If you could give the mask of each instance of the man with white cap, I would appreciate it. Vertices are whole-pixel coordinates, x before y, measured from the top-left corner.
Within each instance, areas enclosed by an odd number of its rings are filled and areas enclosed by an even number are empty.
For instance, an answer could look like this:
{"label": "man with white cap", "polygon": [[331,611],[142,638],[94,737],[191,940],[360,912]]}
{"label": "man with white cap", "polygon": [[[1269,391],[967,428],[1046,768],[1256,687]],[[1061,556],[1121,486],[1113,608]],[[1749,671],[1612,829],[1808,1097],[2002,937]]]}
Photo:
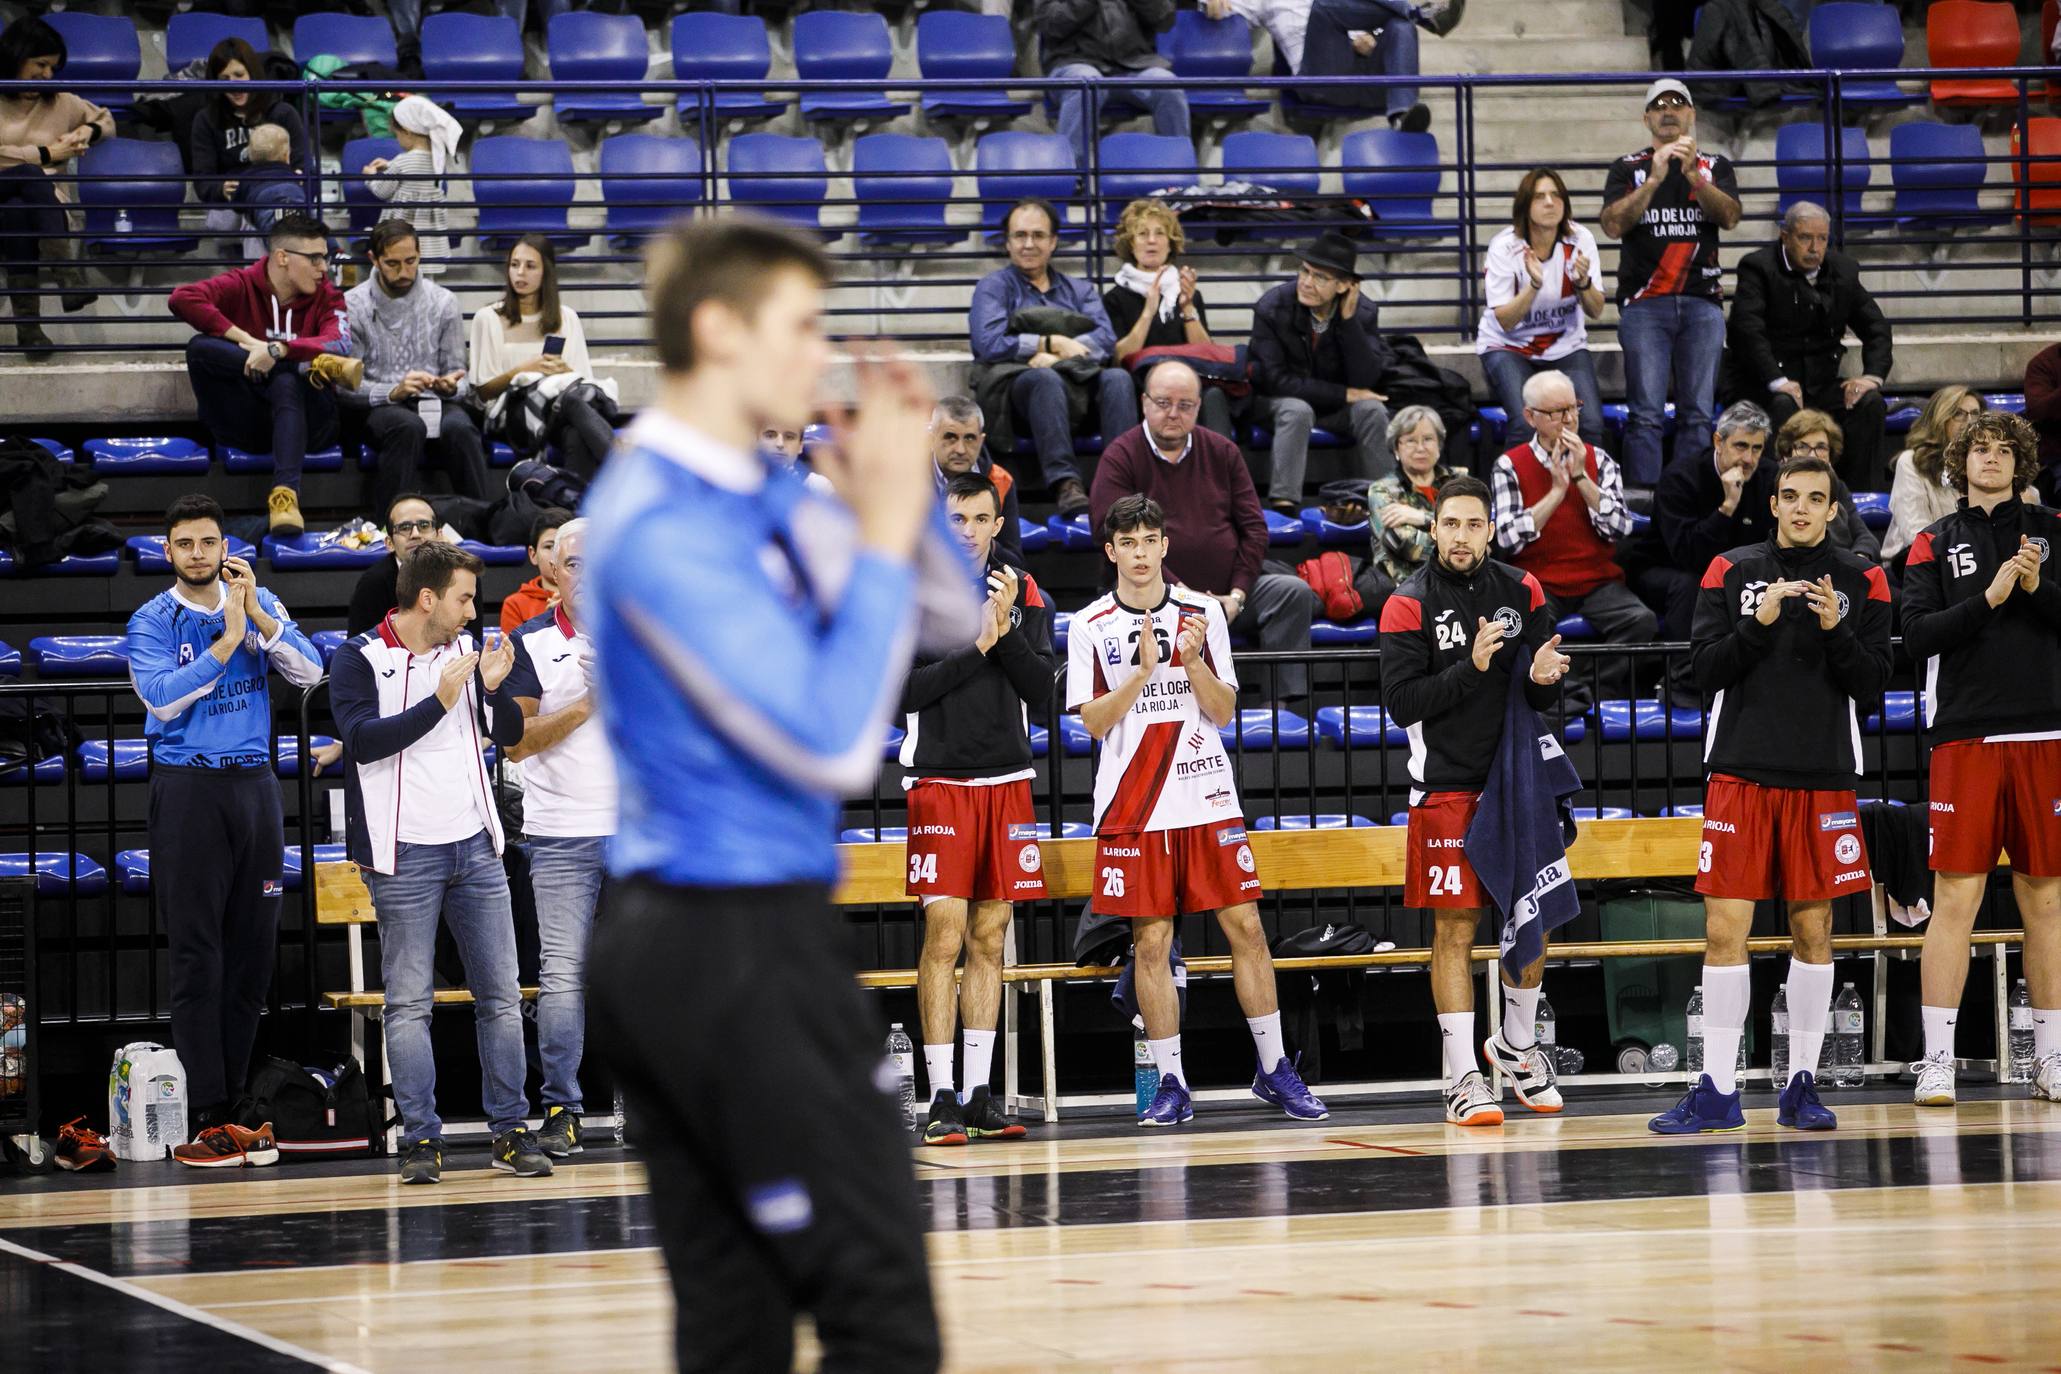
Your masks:
{"label": "man with white cap", "polygon": [[1623,448],[1629,482],[1650,487],[1660,478],[1662,421],[1671,378],[1677,412],[1675,459],[1695,458],[1709,443],[1714,394],[1726,327],[1717,234],[1738,224],[1742,208],[1731,162],[1696,145],[1694,99],[1682,81],[1662,77],[1647,87],[1644,119],[1652,144],[1615,160],[1608,173],[1600,222],[1606,233],[1622,242],[1617,291],[1629,413]]}

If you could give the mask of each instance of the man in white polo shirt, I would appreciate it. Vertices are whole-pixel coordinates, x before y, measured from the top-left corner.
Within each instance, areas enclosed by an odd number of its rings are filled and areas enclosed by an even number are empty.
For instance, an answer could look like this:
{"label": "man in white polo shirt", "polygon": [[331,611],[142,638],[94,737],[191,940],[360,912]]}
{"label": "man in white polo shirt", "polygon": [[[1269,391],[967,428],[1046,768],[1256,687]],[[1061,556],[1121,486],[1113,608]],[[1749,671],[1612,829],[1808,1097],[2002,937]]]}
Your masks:
{"label": "man in white polo shirt", "polygon": [[538,1139],[547,1155],[558,1159],[582,1152],[580,1070],[585,1038],[585,965],[592,920],[603,877],[606,841],[615,833],[617,797],[613,758],[595,714],[586,674],[591,645],[579,628],[579,587],[586,519],[574,519],[559,528],[555,553],[559,605],[516,628],[515,664],[504,687],[526,718],[523,738],[509,756],[522,761],[525,787],[523,826],[530,843],[530,874],[542,949],[537,1017],[546,1118]]}

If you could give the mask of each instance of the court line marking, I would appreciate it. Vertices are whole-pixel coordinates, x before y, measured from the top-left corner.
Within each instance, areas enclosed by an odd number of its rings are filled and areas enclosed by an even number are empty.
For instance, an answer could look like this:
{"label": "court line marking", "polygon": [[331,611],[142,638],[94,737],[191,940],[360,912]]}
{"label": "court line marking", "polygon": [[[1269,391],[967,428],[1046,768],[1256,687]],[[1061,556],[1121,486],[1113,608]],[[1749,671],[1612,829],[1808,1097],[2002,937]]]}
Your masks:
{"label": "court line marking", "polygon": [[333,1374],[371,1374],[364,1368],[330,1356],[319,1354],[220,1316],[68,1260],[26,1247],[0,1237],[0,1250],[74,1276],[202,1326],[217,1330],[231,1337],[298,1360]]}

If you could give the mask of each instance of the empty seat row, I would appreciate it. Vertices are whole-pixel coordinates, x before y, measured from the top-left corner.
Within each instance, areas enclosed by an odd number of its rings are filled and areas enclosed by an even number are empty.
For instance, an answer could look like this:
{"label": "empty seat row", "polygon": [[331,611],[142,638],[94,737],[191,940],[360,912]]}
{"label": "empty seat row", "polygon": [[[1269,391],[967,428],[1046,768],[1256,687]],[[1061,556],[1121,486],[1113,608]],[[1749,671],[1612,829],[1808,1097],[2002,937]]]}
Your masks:
{"label": "empty seat row", "polygon": [[[69,769],[86,783],[141,781],[149,776],[151,760],[150,742],[145,738],[87,739],[68,755],[50,755],[39,760],[29,772],[37,784],[61,783]],[[297,737],[279,736],[275,768],[278,777],[292,780],[300,775],[300,755]],[[25,770],[18,764],[0,766],[0,784],[21,784]],[[337,743],[329,736],[311,736],[313,746],[320,749]]]}

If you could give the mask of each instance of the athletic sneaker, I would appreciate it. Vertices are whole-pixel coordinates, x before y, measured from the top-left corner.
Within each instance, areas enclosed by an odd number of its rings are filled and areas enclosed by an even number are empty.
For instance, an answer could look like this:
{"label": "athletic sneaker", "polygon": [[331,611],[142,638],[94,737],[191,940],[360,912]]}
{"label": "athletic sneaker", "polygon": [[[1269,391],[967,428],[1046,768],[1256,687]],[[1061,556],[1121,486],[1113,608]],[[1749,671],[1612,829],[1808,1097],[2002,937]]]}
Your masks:
{"label": "athletic sneaker", "polygon": [[522,1177],[548,1177],[553,1171],[550,1159],[540,1147],[536,1135],[519,1125],[494,1137],[491,1153],[492,1168]]}
{"label": "athletic sneaker", "polygon": [[1778,1105],[1777,1125],[1802,1130],[1822,1131],[1836,1129],[1836,1115],[1824,1105],[1818,1094],[1814,1075],[1808,1071],[1801,1071],[1793,1074],[1781,1094]]}
{"label": "athletic sneaker", "polygon": [[201,1129],[192,1142],[174,1148],[171,1155],[180,1163],[201,1168],[270,1166],[278,1162],[280,1152],[269,1121],[252,1130],[230,1122]]}
{"label": "athletic sneaker", "polygon": [[1184,1083],[1171,1074],[1164,1074],[1152,1103],[1138,1119],[1138,1124],[1143,1127],[1158,1127],[1182,1124],[1192,1120],[1194,1115],[1191,1095]]}
{"label": "athletic sneaker", "polygon": [[1005,1113],[1001,1104],[996,1101],[989,1086],[984,1084],[974,1087],[963,1108],[966,1133],[974,1141],[1023,1138],[1027,1133],[1026,1127]]}
{"label": "athletic sneaker", "polygon": [[1953,1107],[1956,1103],[1956,1071],[1954,1057],[1943,1050],[1911,1065],[1911,1070],[1918,1075],[1913,1098],[1915,1106]]}
{"label": "athletic sneaker", "polygon": [[441,1143],[435,1139],[423,1138],[408,1145],[402,1158],[399,1171],[402,1184],[440,1184],[443,1155]]}
{"label": "athletic sneaker", "polygon": [[2061,1102],[2061,1054],[2050,1054],[2037,1062],[2031,1085],[2031,1096],[2037,1099]]}
{"label": "athletic sneaker", "polygon": [[1672,1109],[1648,1120],[1648,1129],[1655,1133],[1673,1135],[1740,1131],[1745,1126],[1738,1090],[1726,1095],[1717,1091],[1709,1075],[1704,1074]]}
{"label": "athletic sneaker", "polygon": [[961,1106],[955,1093],[950,1089],[940,1089],[933,1097],[923,1134],[923,1143],[932,1146],[962,1146],[968,1144],[969,1138]]}
{"label": "athletic sneaker", "polygon": [[1308,1121],[1322,1120],[1328,1117],[1327,1106],[1310,1091],[1299,1076],[1299,1053],[1293,1061],[1283,1056],[1271,1071],[1258,1072],[1250,1089],[1261,1101],[1279,1108],[1292,1119]]}
{"label": "athletic sneaker", "polygon": [[1550,1114],[1561,1112],[1565,1103],[1556,1085],[1556,1076],[1551,1060],[1542,1047],[1536,1044],[1523,1050],[1510,1047],[1499,1028],[1483,1043],[1484,1054],[1493,1066],[1509,1080],[1520,1102],[1535,1112]]}
{"label": "athletic sneaker", "polygon": [[547,1108],[547,1117],[536,1138],[539,1146],[548,1157],[559,1159],[583,1152],[583,1127],[579,1113],[562,1106]]}
{"label": "athletic sneaker", "polygon": [[116,1159],[100,1134],[85,1123],[85,1117],[80,1117],[64,1125],[59,1132],[54,1159],[58,1167],[67,1171],[112,1170],[116,1167]]}
{"label": "athletic sneaker", "polygon": [[1472,1127],[1496,1126],[1503,1123],[1504,1116],[1496,1097],[1479,1071],[1471,1070],[1456,1083],[1450,1084],[1445,1091],[1446,1112],[1445,1119],[1448,1124]]}

